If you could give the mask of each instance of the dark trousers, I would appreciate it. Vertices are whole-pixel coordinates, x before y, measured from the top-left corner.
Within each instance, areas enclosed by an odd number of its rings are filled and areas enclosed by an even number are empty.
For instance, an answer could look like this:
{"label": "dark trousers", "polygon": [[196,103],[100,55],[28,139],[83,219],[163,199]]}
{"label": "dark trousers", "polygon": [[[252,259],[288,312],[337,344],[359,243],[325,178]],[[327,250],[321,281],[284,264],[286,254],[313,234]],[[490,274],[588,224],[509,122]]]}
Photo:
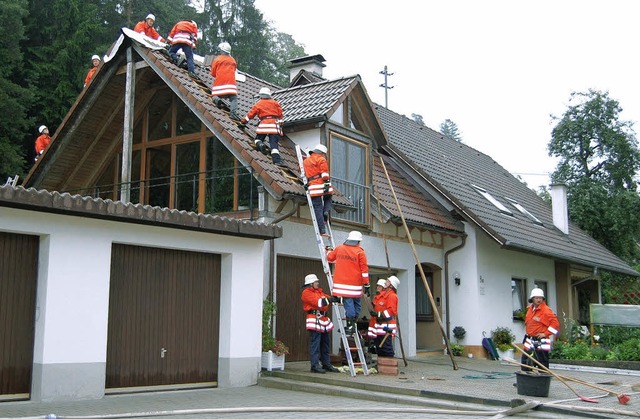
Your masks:
{"label": "dark trousers", "polygon": [[314,211],[320,233],[325,233],[326,231],[324,219],[324,214],[329,214],[331,210],[332,202],[332,195],[324,195],[322,196],[317,196],[311,198]]}
{"label": "dark trousers", "polygon": [[[543,365],[548,369],[549,367],[549,352],[541,350],[537,350],[533,351],[528,351],[526,352]],[[539,366],[525,355],[523,354],[521,358],[521,364],[530,365],[536,368],[539,368]],[[521,369],[523,371],[531,371],[531,369],[523,366]]]}
{"label": "dark trousers", "polygon": [[173,60],[177,62],[177,54],[178,50],[182,49],[182,50],[185,55],[187,62],[188,72],[194,72],[195,70],[193,51],[192,47],[190,45],[182,43],[177,43],[172,45],[168,51]]}
{"label": "dark trousers", "polygon": [[263,142],[268,135],[269,146],[271,150],[271,155],[273,163],[280,163],[281,159],[279,152],[279,142],[280,136],[277,134],[257,134],[255,139]]}
{"label": "dark trousers", "polygon": [[312,367],[318,367],[321,360],[322,366],[327,366],[331,365],[330,358],[330,349],[331,337],[330,333],[324,333],[313,331],[309,331],[310,343],[309,347],[310,353],[310,361]]}
{"label": "dark trousers", "polygon": [[384,342],[381,347],[379,347],[386,335],[381,335],[383,336],[378,335],[375,339],[375,344],[377,353],[379,356],[390,357],[394,357],[395,355],[393,344],[393,336],[388,336]]}

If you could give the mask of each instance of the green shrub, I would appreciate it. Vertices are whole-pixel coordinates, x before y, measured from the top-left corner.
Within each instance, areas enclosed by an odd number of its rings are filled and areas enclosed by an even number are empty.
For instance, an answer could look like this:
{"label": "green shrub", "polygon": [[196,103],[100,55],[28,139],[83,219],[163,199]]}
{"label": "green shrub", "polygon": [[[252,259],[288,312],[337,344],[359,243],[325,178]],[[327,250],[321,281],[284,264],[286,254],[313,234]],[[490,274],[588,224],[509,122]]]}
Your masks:
{"label": "green shrub", "polygon": [[640,339],[635,338],[620,344],[614,347],[607,356],[607,360],[630,361],[640,361]]}
{"label": "green shrub", "polygon": [[491,331],[491,337],[498,350],[504,351],[512,349],[511,343],[515,340],[515,336],[509,327],[497,327]]}

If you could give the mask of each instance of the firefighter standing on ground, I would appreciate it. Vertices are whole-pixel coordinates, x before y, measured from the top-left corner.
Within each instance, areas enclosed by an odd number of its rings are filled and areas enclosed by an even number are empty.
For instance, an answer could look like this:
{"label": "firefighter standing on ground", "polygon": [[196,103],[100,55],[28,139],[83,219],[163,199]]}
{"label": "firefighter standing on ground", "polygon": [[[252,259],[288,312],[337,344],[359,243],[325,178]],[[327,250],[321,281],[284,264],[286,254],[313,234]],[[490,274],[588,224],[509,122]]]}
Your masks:
{"label": "firefighter standing on ground", "polygon": [[323,144],[319,144],[308,153],[310,154],[303,162],[304,169],[307,180],[307,186],[312,203],[318,227],[320,234],[325,235],[326,231],[325,223],[328,219],[331,210],[333,189],[330,180],[328,164],[326,158],[327,149]]}
{"label": "firefighter standing on ground", "polygon": [[[244,125],[257,116],[260,121],[256,131],[255,146],[262,152],[267,154],[269,148],[273,164],[279,166],[286,166],[282,161],[278,146],[280,137],[283,135],[281,127],[283,117],[283,113],[281,105],[271,97],[271,92],[269,88],[264,87],[259,90],[259,99],[247,114],[241,121]],[[268,145],[265,143],[268,136]]]}
{"label": "firefighter standing on ground", "polygon": [[[531,292],[529,300],[531,304],[528,306],[525,318],[525,336],[523,342],[525,350],[546,367],[549,368],[549,354],[551,350],[551,336],[558,336],[560,325],[556,315],[546,304],[543,290],[539,288],[534,288]],[[523,354],[521,360],[521,364],[531,365],[532,361],[527,356]],[[529,369],[525,367],[520,368],[525,371]]]}
{"label": "firefighter standing on ground", "polygon": [[42,154],[49,144],[51,140],[48,129],[45,125],[41,125],[38,130],[41,136],[37,137],[35,143],[35,149],[36,155],[35,160],[37,160],[41,154]]}
{"label": "firefighter standing on ground", "polygon": [[334,283],[332,292],[333,296],[342,297],[345,311],[347,326],[345,331],[349,334],[355,333],[357,319],[359,315],[361,307],[361,298],[364,292],[370,296],[369,286],[368,265],[365,250],[360,247],[360,243],[363,238],[361,233],[357,231],[351,231],[348,236],[345,242],[327,253],[327,260],[335,264],[333,279]]}
{"label": "firefighter standing on ground", "polygon": [[374,309],[370,314],[375,320],[372,332],[371,327],[371,322],[368,335],[375,338],[375,344],[376,352],[379,356],[394,357],[393,339],[396,335],[397,331],[397,326],[398,302],[397,291],[400,281],[396,276],[390,276],[384,283],[383,289],[375,296],[373,301]]}
{"label": "firefighter standing on ground", "polygon": [[179,66],[180,63],[178,59],[177,53],[181,48],[185,55],[187,63],[188,73],[190,77],[196,77],[193,50],[196,48],[198,32],[197,24],[193,21],[183,20],[174,25],[167,39],[171,43],[171,47],[169,49],[169,53],[174,62]]}
{"label": "firefighter standing on ground", "polygon": [[85,79],[83,87],[86,87],[89,82],[92,78],[96,71],[101,61],[100,57],[97,55],[93,55],[91,59],[92,61],[92,66],[90,70],[88,72]]}
{"label": "firefighter standing on ground", "polygon": [[135,32],[140,33],[150,38],[163,43],[165,42],[164,38],[158,34],[158,33],[154,28],[155,16],[151,13],[146,16],[145,20],[139,22],[135,25],[134,30]]}
{"label": "firefighter standing on ground", "polygon": [[[369,339],[375,340],[377,336],[376,329],[377,315],[376,311],[371,310],[370,313],[369,323],[367,335]],[[372,301],[372,306],[375,308],[378,301],[381,297],[381,294],[385,288],[387,284],[387,279],[379,279],[376,284],[376,293]],[[369,352],[373,352],[371,353],[376,353],[375,347],[374,345],[374,349]]]}
{"label": "firefighter standing on ground", "polygon": [[229,118],[240,121],[240,117],[237,114],[237,86],[235,72],[236,74],[237,64],[234,58],[230,55],[231,49],[230,43],[223,42],[218,45],[220,53],[212,63],[210,73],[214,79],[211,91],[213,103],[219,108],[225,108],[220,98],[228,98],[229,102]]}
{"label": "firefighter standing on ground", "polygon": [[330,303],[330,298],[319,286],[319,280],[315,274],[309,274],[305,278],[301,299],[303,303],[303,309],[306,314],[306,329],[309,333],[310,342],[309,351],[310,349],[311,372],[319,373],[332,372],[340,372],[330,363],[330,353],[331,337],[330,333],[334,326],[327,314]]}

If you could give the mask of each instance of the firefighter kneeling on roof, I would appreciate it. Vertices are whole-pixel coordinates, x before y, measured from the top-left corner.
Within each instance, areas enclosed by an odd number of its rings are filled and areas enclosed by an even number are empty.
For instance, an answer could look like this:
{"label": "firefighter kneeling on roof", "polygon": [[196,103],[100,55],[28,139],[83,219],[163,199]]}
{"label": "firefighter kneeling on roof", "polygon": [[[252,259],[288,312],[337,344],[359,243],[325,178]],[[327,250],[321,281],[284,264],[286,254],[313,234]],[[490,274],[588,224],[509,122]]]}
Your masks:
{"label": "firefighter kneeling on roof", "polygon": [[310,349],[311,372],[319,373],[332,372],[340,372],[330,363],[330,353],[331,337],[330,333],[334,326],[331,320],[326,314],[331,303],[335,298],[331,297],[323,292],[322,288],[319,287],[319,280],[315,274],[310,274],[305,277],[305,281],[301,297],[303,304],[303,308],[306,314],[306,329],[309,333],[310,342],[309,351]]}
{"label": "firefighter kneeling on roof", "polygon": [[377,281],[377,291],[373,301],[373,305],[374,309],[370,312],[371,316],[367,335],[375,340],[375,351],[379,356],[394,357],[393,339],[396,335],[397,331],[397,322],[398,304],[397,289],[400,282],[398,278],[394,276],[390,276],[387,280],[381,279]]}

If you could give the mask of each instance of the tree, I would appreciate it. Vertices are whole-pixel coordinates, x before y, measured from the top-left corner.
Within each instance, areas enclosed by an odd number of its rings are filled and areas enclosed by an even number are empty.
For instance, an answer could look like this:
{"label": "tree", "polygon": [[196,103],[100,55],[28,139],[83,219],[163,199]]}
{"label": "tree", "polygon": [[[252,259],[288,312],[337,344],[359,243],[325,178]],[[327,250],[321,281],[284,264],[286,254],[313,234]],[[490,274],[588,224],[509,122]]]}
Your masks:
{"label": "tree", "polygon": [[607,92],[590,90],[584,93],[572,92],[569,107],[561,117],[553,117],[557,124],[552,131],[552,138],[548,146],[549,155],[559,157],[560,161],[551,176],[553,182],[564,182],[569,186],[568,203],[572,221],[621,258],[632,264],[638,260],[639,254],[637,243],[640,238],[640,198],[634,176],[640,168],[640,154],[632,123],[620,120],[619,115],[622,110],[618,102],[610,98]]}
{"label": "tree", "polygon": [[23,156],[21,145],[23,139],[29,131],[30,123],[26,115],[28,107],[32,99],[29,90],[22,85],[21,73],[23,65],[23,56],[18,44],[24,37],[24,27],[22,20],[27,14],[27,0],[18,0],[10,2],[0,2],[0,19],[3,23],[0,29],[0,59],[3,64],[0,68],[0,127],[0,180],[4,180],[7,176],[23,175],[25,160]]}
{"label": "tree", "polygon": [[417,123],[423,126],[425,125],[424,122],[422,115],[414,113],[412,113],[411,116],[412,119]]}
{"label": "tree", "polygon": [[462,142],[461,132],[460,132],[456,123],[449,119],[445,119],[440,126],[440,132],[445,135],[459,142]]}

